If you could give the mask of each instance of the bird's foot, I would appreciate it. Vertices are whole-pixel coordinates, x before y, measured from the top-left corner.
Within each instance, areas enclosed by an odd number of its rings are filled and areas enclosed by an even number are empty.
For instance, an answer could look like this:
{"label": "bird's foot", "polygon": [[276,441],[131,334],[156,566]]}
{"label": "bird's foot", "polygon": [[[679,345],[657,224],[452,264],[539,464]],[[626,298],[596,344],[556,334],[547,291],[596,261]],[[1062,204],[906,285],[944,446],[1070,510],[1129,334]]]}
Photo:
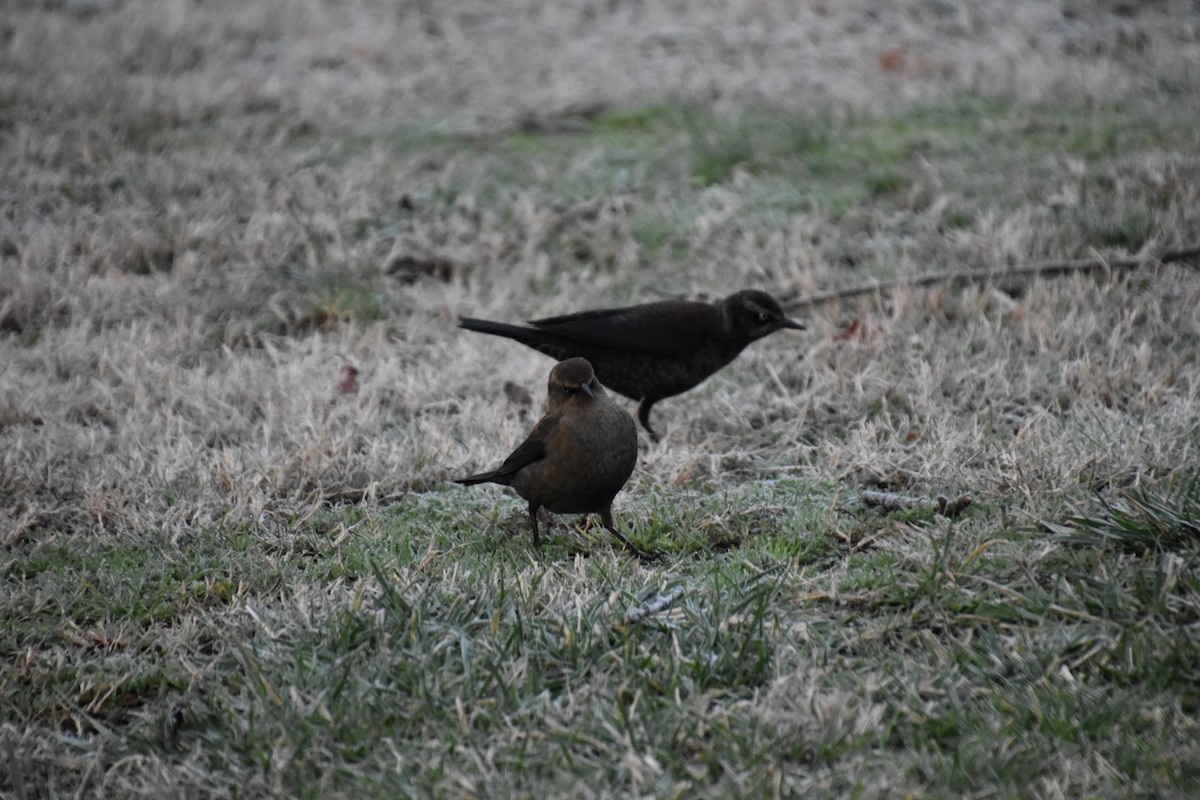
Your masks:
{"label": "bird's foot", "polygon": [[653,562],[661,560],[665,557],[663,553],[656,551],[648,551],[638,546],[613,528],[609,530],[623,545],[627,549],[633,552],[639,558],[644,561]]}

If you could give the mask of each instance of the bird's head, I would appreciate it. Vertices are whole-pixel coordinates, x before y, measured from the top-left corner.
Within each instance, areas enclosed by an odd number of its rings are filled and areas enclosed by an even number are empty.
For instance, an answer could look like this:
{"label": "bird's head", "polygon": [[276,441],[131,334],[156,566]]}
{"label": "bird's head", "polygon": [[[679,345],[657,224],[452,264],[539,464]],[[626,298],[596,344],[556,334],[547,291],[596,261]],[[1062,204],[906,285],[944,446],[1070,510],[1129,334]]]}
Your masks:
{"label": "bird's head", "polygon": [[548,394],[550,410],[555,410],[569,403],[585,403],[604,393],[603,388],[597,380],[590,362],[583,358],[576,357],[559,362],[551,371],[548,383]]}
{"label": "bird's head", "polygon": [[777,300],[767,293],[759,290],[743,290],[729,296],[723,302],[727,316],[734,332],[745,338],[747,342],[754,341],[783,328],[805,330],[804,325],[786,315]]}

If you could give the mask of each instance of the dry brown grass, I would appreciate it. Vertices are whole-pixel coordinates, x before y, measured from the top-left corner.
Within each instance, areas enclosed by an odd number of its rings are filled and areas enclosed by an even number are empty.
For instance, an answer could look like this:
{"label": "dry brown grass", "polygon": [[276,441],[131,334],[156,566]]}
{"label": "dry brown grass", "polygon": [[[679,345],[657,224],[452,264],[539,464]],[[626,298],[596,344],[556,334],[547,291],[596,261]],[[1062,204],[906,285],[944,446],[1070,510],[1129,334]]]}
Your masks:
{"label": "dry brown grass", "polygon": [[[748,286],[804,294],[895,275],[1178,245],[1200,232],[1200,144],[1182,106],[1196,92],[1200,20],[1192,3],[831,2],[621,3],[135,2],[76,0],[11,8],[0,23],[0,587],[15,650],[0,685],[4,792],[150,796],[295,792],[285,773],[295,752],[227,758],[216,740],[133,747],[235,661],[250,675],[254,656],[237,645],[315,635],[325,616],[382,601],[370,571],[309,583],[281,570],[310,551],[336,555],[341,536],[400,537],[385,523],[336,520],[306,539],[333,501],[376,506],[431,489],[495,461],[527,432],[532,411],[503,399],[506,379],[540,394],[549,364],[524,348],[456,331],[457,314],[512,320],[686,293],[719,294]],[[782,476],[836,489],[826,514],[863,486],[971,494],[992,511],[991,533],[1065,518],[1094,489],[1159,483],[1200,469],[1200,279],[1193,264],[1120,274],[1033,280],[1020,287],[954,286],[813,310],[808,333],[764,340],[700,389],[657,407],[665,441],[649,444],[617,510],[636,530],[663,503],[702,530],[763,524],[779,514],[748,487]],[[769,675],[725,706],[703,692],[684,702],[689,719],[754,717],[787,741],[860,736],[878,726],[892,680],[873,673],[851,686],[808,650],[794,600],[853,579],[854,567],[837,562],[791,575]],[[195,553],[214,535],[265,568],[242,579],[215,570],[178,594],[167,572],[171,624],[70,604],[71,586],[47,580],[62,552],[131,549],[152,561]],[[851,791],[842,775],[863,768],[865,796],[886,796],[895,762],[886,748],[854,748],[832,772],[766,774],[733,759],[715,779],[660,763],[617,738],[580,756],[580,776],[624,758],[624,773],[603,777],[594,794]],[[826,141],[863,135],[862,173],[876,153],[903,148],[897,169],[868,179],[875,193],[840,206],[825,194],[781,207],[772,174],[788,154],[747,115],[809,122]],[[524,782],[480,751],[472,769],[425,783],[353,783],[331,750],[312,793],[566,794],[562,774],[546,771]],[[613,590],[593,573],[518,561],[511,576],[533,610],[562,605],[607,614]],[[452,594],[492,574],[455,571],[452,532],[408,520],[415,569],[396,569],[404,586],[422,575]],[[1083,751],[1031,791],[1117,796],[1121,786],[1159,788],[1147,777],[1110,783],[1112,768]],[[587,130],[604,112],[641,114],[670,132],[653,140],[541,138],[542,132]],[[179,675],[109,719],[104,693],[159,658]],[[688,147],[711,159],[751,140],[724,180],[701,187],[673,167]],[[960,134],[948,123],[921,139],[921,108],[954,109],[961,98],[984,98],[981,129]],[[941,528],[880,540],[899,563],[928,567]],[[508,504],[469,498],[450,530],[505,528]],[[402,770],[436,761],[418,735],[378,762]],[[586,714],[586,687],[564,707],[537,706],[552,730]],[[1039,543],[1008,554],[1032,575],[1044,554]],[[356,394],[336,391],[343,362],[361,370]],[[1181,711],[1179,736],[1195,736],[1195,707]],[[714,512],[689,490],[732,498]],[[912,788],[939,784],[918,769],[903,779]],[[944,668],[934,649],[914,672]],[[640,586],[657,578],[625,564]],[[500,728],[525,731],[519,714]]]}

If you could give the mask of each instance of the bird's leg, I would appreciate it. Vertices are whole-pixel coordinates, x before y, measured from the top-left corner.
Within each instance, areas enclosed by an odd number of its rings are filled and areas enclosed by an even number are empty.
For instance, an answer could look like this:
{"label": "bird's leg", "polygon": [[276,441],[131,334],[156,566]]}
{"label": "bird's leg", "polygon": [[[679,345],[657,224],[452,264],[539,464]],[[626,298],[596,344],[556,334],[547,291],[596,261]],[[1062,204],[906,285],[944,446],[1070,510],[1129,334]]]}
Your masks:
{"label": "bird's leg", "polygon": [[639,421],[655,443],[660,442],[660,437],[649,424],[649,416],[651,408],[656,401],[648,398],[643,398],[639,403],[637,407],[637,417]]}
{"label": "bird's leg", "polygon": [[615,525],[610,505],[610,507],[603,509],[599,512],[602,523],[606,529],[622,543],[625,547],[634,553],[643,560],[652,561],[658,560],[663,555],[660,553],[646,551],[636,545],[618,531]]}
{"label": "bird's leg", "polygon": [[539,506],[531,502],[529,504],[529,513],[532,529],[532,538],[535,549],[540,550],[541,546],[540,540],[539,527],[537,515]]}

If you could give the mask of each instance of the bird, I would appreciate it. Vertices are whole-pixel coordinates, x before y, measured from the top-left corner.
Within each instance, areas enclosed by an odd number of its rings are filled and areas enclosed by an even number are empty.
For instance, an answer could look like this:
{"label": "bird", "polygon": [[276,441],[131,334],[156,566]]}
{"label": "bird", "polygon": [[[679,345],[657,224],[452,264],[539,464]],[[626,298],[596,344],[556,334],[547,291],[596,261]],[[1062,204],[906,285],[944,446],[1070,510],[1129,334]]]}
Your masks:
{"label": "bird", "polygon": [[747,345],[781,329],[805,330],[804,325],[786,315],[777,300],[764,290],[741,290],[713,303],[675,299],[625,307],[597,309],[529,321],[527,326],[460,317],[459,328],[510,338],[560,361],[581,356],[591,363],[602,385],[637,402],[637,419],[655,442],[660,438],[649,422],[650,409],[659,401],[694,388],[738,356]]}
{"label": "bird", "polygon": [[632,417],[612,400],[598,380],[590,362],[579,357],[562,360],[549,373],[547,411],[524,440],[497,469],[455,480],[457,484],[472,485],[489,482],[509,486],[527,502],[534,547],[541,548],[537,513],[541,507],[555,513],[599,514],[604,527],[626,547],[643,559],[652,560],[658,557],[633,544],[615,528],[611,502],[631,476],[638,456],[637,429]]}

